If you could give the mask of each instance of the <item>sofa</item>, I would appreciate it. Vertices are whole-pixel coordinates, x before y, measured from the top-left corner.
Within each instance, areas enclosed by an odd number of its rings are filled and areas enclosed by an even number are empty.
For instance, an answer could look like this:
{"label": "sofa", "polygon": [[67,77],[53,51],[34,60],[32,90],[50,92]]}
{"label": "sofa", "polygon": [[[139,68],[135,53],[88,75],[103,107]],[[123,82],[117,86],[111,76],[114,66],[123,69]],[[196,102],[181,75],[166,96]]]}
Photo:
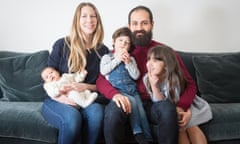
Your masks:
{"label": "sofa", "polygon": [[[46,66],[49,52],[45,50],[29,53],[8,51],[0,51],[0,144],[57,144],[58,130],[47,123],[41,115],[41,108],[44,97],[44,92],[40,75],[41,70]],[[200,126],[207,138],[210,144],[229,144],[240,143],[240,95],[238,91],[240,87],[240,52],[224,53],[209,53],[189,52],[177,51],[182,58],[187,68],[192,76],[196,81],[198,89],[198,95],[202,97],[209,102],[213,115],[213,119],[210,121]],[[135,142],[128,128],[126,132],[127,138],[126,143],[135,143]],[[103,135],[100,139],[99,143],[104,143]],[[153,132],[156,126],[152,126]]]}
{"label": "sofa", "polygon": [[238,90],[240,87],[240,74],[239,76],[240,68],[240,52],[224,53],[202,53],[186,52],[178,51],[184,63],[192,77],[196,82],[198,90],[197,94],[206,100],[210,105],[213,115],[213,119],[206,123],[200,126],[207,138],[208,143],[217,144],[239,144],[240,142],[240,94]]}

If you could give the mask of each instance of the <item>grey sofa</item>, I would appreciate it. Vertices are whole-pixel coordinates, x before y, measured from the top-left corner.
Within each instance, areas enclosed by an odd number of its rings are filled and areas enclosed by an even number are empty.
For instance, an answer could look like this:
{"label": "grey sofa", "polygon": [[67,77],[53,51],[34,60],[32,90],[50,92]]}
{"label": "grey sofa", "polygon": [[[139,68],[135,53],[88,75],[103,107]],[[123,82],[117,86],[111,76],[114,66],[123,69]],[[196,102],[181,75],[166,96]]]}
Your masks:
{"label": "grey sofa", "polygon": [[209,143],[218,144],[240,144],[240,95],[239,91],[240,85],[240,52],[228,53],[200,53],[182,52],[178,52],[182,58],[188,70],[197,84],[198,90],[198,95],[202,97],[209,102],[213,115],[213,119],[209,122],[200,126],[207,137]]}
{"label": "grey sofa", "polygon": [[[0,144],[53,144],[57,143],[58,131],[45,121],[41,114],[41,108],[44,97],[44,91],[42,88],[42,82],[40,76],[41,69],[46,66],[49,51],[40,51],[32,53],[25,53],[5,51],[0,51]],[[178,51],[190,73],[196,81],[198,88],[198,94],[209,102],[213,113],[213,119],[209,122],[200,126],[206,135],[209,143],[216,144],[229,144],[240,143],[240,95],[238,90],[240,87],[240,53],[200,53],[182,52]],[[128,135],[126,143],[135,143],[128,129],[126,133]],[[101,137],[100,143],[104,143],[103,137]]]}
{"label": "grey sofa", "polygon": [[57,130],[49,125],[44,119],[41,114],[41,110],[42,102],[44,99],[44,91],[42,88],[42,84],[40,76],[40,72],[42,68],[46,66],[47,60],[49,53],[48,51],[41,51],[33,53],[22,53],[2,51],[0,53],[0,143],[3,144],[53,144],[57,142]]}

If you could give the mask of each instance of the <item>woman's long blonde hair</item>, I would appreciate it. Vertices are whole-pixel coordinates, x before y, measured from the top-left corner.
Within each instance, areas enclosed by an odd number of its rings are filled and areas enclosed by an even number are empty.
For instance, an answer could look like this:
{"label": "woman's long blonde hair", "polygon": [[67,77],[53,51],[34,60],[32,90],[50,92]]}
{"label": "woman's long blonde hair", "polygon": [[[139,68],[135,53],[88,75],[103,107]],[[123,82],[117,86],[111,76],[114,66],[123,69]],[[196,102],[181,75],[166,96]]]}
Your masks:
{"label": "woman's long blonde hair", "polygon": [[95,32],[93,34],[92,43],[90,48],[93,48],[96,53],[98,48],[99,48],[103,41],[104,33],[103,27],[100,15],[97,9],[92,3],[87,2],[83,2],[79,4],[75,11],[75,12],[71,29],[69,36],[65,37],[65,42],[70,49],[70,51],[68,61],[69,72],[78,72],[84,69],[85,69],[87,63],[86,61],[87,47],[87,43],[85,38],[84,33],[80,27],[80,24],[81,10],[83,7],[88,6],[92,7],[95,11],[97,20],[97,24]]}
{"label": "woman's long blonde hair", "polygon": [[[186,86],[186,79],[175,55],[175,51],[173,51],[173,49],[167,46],[161,45],[160,46],[156,46],[152,48],[149,50],[147,58],[150,59],[151,55],[152,57],[153,55],[154,59],[159,60],[164,62],[164,66],[165,66],[163,75],[159,75],[160,80],[161,79],[165,79],[169,81],[169,88],[170,100],[174,103],[176,103],[175,99],[176,95],[175,96],[174,88],[176,88],[180,83],[180,94],[183,92]],[[150,85],[148,80],[147,85]]]}

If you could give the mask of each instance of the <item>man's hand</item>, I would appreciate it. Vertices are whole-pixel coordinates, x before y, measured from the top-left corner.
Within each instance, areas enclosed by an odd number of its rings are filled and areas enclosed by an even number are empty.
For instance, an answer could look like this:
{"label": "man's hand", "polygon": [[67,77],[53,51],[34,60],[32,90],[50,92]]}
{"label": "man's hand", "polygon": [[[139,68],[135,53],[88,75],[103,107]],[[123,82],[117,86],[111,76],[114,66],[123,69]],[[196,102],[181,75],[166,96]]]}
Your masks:
{"label": "man's hand", "polygon": [[177,106],[178,119],[178,123],[180,128],[182,128],[188,124],[190,120],[191,116],[191,112],[189,108],[186,112],[182,111],[184,110],[180,108],[178,107]]}
{"label": "man's hand", "polygon": [[121,94],[116,94],[112,99],[117,105],[118,107],[123,109],[124,112],[128,114],[131,113],[131,104],[128,98],[128,97],[125,96]]}

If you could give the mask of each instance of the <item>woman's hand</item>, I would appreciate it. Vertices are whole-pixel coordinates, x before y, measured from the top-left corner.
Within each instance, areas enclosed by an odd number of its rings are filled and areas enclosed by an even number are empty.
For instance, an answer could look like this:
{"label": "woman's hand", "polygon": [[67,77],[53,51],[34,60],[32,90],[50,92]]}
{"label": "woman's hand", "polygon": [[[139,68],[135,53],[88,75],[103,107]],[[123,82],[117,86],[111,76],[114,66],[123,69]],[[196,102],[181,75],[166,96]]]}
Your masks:
{"label": "woman's hand", "polygon": [[76,107],[77,107],[77,104],[70,99],[65,95],[61,95],[58,97],[56,97],[53,99],[61,103],[62,103]]}
{"label": "woman's hand", "polygon": [[62,85],[62,87],[60,89],[60,95],[66,95],[69,91],[73,90],[71,86],[72,85],[66,84]]}
{"label": "woman's hand", "polygon": [[96,85],[92,84],[83,83],[73,82],[74,83],[64,85],[62,89],[64,89],[62,90],[66,92],[66,93],[72,90],[79,91],[77,92],[82,92],[86,90],[95,91],[96,91]]}
{"label": "woman's hand", "polygon": [[178,119],[178,123],[180,128],[182,128],[187,125],[190,120],[191,116],[191,112],[189,108],[186,112],[182,109],[178,107],[177,106]]}
{"label": "woman's hand", "polygon": [[71,84],[71,87],[72,89],[77,91],[80,92],[84,91],[88,89],[88,84],[84,83],[81,83],[75,82]]}
{"label": "woman's hand", "polygon": [[118,107],[123,109],[124,112],[128,114],[131,113],[131,104],[128,98],[128,97],[125,96],[121,94],[116,94],[112,99],[117,105]]}

